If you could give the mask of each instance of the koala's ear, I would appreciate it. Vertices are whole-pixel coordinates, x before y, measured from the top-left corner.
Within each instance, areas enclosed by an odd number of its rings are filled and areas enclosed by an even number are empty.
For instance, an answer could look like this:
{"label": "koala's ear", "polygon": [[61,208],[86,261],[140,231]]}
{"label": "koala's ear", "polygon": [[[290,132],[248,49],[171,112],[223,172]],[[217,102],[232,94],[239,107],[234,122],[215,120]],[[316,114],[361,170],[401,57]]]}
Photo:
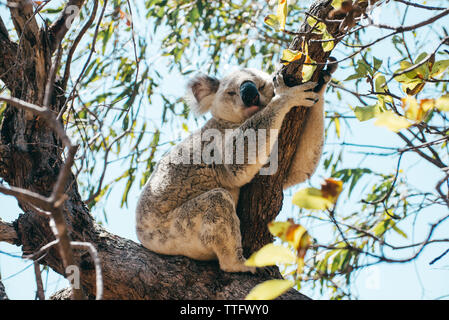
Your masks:
{"label": "koala's ear", "polygon": [[203,114],[207,112],[210,108],[212,104],[215,94],[217,91],[220,83],[218,79],[203,74],[199,74],[189,81],[187,85],[187,94],[186,98],[187,102],[194,113],[199,114]]}

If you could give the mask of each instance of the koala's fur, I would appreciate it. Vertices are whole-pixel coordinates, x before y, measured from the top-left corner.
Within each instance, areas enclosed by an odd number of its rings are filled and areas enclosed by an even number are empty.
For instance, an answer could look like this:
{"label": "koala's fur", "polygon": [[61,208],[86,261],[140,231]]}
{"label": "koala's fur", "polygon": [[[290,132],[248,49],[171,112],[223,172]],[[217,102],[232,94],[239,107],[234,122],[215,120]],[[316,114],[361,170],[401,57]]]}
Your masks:
{"label": "koala's fur", "polygon": [[[232,272],[254,271],[255,269],[244,265],[245,260],[242,254],[240,227],[236,211],[240,188],[252,180],[269,158],[274,142],[278,137],[268,129],[280,129],[285,115],[294,106],[312,107],[307,123],[287,179],[284,183],[284,188],[297,184],[307,179],[314,171],[320,158],[323,142],[323,94],[330,76],[328,75],[318,93],[313,91],[317,83],[307,83],[293,87],[287,87],[279,76],[274,83],[270,75],[254,69],[244,69],[232,73],[220,80],[201,74],[188,83],[192,109],[200,114],[210,111],[213,117],[199,130],[191,135],[163,156],[145,186],[138,203],[136,213],[136,224],[138,238],[145,247],[157,253],[172,255],[182,255],[199,260],[207,260],[218,259],[221,270]],[[170,157],[178,154],[182,148],[192,148],[193,143],[200,143],[202,147],[211,141],[201,141],[201,134],[208,129],[217,129],[224,135],[225,129],[267,129],[267,142],[262,153],[242,164],[174,164]],[[244,81],[252,81],[257,87],[260,98],[256,106],[248,106],[243,103],[239,90]],[[234,144],[236,140],[228,139],[223,144]],[[223,145],[216,150],[223,150]]]}

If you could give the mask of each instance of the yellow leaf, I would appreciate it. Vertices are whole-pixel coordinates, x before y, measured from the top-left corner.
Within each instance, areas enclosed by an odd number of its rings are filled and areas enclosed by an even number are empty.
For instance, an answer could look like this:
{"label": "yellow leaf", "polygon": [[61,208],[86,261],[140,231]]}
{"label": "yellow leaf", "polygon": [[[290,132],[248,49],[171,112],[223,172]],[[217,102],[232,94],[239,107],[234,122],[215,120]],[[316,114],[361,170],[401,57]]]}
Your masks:
{"label": "yellow leaf", "polygon": [[290,218],[288,221],[273,221],[269,223],[268,224],[268,228],[270,232],[273,236],[279,237],[281,240],[286,241],[286,236],[287,230],[292,226],[290,225],[294,224]]}
{"label": "yellow leaf", "polygon": [[312,188],[306,188],[300,190],[294,194],[293,198],[292,203],[302,208],[312,210],[325,210],[329,208],[333,205],[332,201],[324,197],[320,189]]}
{"label": "yellow leaf", "polygon": [[269,280],[262,283],[253,288],[244,300],[270,300],[274,299],[278,297],[294,286],[294,282],[290,280],[281,280],[275,279],[277,280]]}
{"label": "yellow leaf", "polygon": [[413,123],[411,123],[404,117],[396,115],[394,112],[389,110],[378,115],[377,118],[376,122],[374,124],[377,126],[382,126],[387,128],[392,131],[397,132],[398,132],[403,129],[408,128]]}
{"label": "yellow leaf", "polygon": [[317,66],[315,61],[310,58],[311,57],[307,55],[302,69],[302,81],[305,82],[309,81],[313,75],[314,72]]}
{"label": "yellow leaf", "polygon": [[326,29],[323,34],[322,40],[327,40],[322,42],[323,51],[326,52],[332,51],[335,45],[334,42],[334,38]]}
{"label": "yellow leaf", "polygon": [[277,14],[280,24],[280,30],[285,30],[285,26],[287,14],[287,0],[279,0],[278,3]]}
{"label": "yellow leaf", "polygon": [[447,95],[445,95],[437,99],[435,103],[435,107],[441,111],[449,111],[449,94]]}
{"label": "yellow leaf", "polygon": [[274,265],[279,264],[292,264],[296,262],[296,257],[294,253],[288,248],[271,243],[266,245],[251,255],[249,259],[245,263],[246,266],[250,266],[261,267]]}
{"label": "yellow leaf", "polygon": [[422,112],[419,107],[418,102],[414,97],[408,96],[405,98],[401,99],[403,108],[406,112],[405,113],[405,117],[412,120],[416,120],[420,121],[422,117]]}
{"label": "yellow leaf", "polygon": [[310,16],[307,19],[307,23],[308,23],[310,27],[315,28],[312,30],[312,34],[313,33],[323,34],[326,30],[326,25],[322,22],[318,22],[314,17]]}
{"label": "yellow leaf", "polygon": [[329,179],[325,179],[324,183],[322,183],[321,188],[321,193],[323,197],[335,203],[343,189],[343,182],[332,178],[327,178]]}
{"label": "yellow leaf", "polygon": [[299,275],[300,274],[302,274],[303,270],[305,265],[304,260],[303,258],[298,258],[297,265],[296,273]]}
{"label": "yellow leaf", "polygon": [[333,0],[331,4],[334,8],[338,10],[339,9],[340,9],[342,5],[342,1],[344,0]]}
{"label": "yellow leaf", "polygon": [[336,133],[338,138],[342,137],[341,136],[341,128],[340,121],[338,117],[335,117],[334,120]]}
{"label": "yellow leaf", "polygon": [[297,250],[302,248],[305,249],[304,254],[305,256],[305,252],[308,248],[309,242],[309,236],[306,229],[302,226],[298,224],[292,224],[286,233],[286,238],[289,243]]}
{"label": "yellow leaf", "polygon": [[276,15],[270,14],[264,18],[264,23],[276,30],[280,30],[281,26],[281,24],[278,16]]}
{"label": "yellow leaf", "polygon": [[284,49],[282,53],[281,62],[285,65],[287,65],[292,62],[298,60],[302,57],[303,53],[300,51],[292,50],[288,49]]}

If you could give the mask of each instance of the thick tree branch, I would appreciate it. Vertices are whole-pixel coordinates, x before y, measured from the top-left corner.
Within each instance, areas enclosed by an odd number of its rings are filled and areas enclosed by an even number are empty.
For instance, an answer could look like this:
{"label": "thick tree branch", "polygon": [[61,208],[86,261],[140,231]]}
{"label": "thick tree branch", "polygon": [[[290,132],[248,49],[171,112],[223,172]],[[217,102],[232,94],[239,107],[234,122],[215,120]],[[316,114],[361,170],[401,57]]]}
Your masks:
{"label": "thick tree branch", "polygon": [[8,0],[8,5],[10,9],[11,17],[15,28],[20,41],[26,40],[32,47],[38,42],[39,32],[39,27],[36,20],[33,8],[33,4],[31,0]]}
{"label": "thick tree branch", "polygon": [[4,82],[7,87],[11,90],[12,88],[16,86],[18,75],[16,72],[18,68],[14,68],[16,63],[17,49],[17,44],[13,42],[9,39],[8,31],[5,26],[3,21],[0,16],[0,57],[2,57],[0,60],[0,80]]}
{"label": "thick tree branch", "polygon": [[8,242],[8,243],[16,245],[19,244],[19,240],[16,231],[11,223],[4,222],[0,217],[0,241]]}

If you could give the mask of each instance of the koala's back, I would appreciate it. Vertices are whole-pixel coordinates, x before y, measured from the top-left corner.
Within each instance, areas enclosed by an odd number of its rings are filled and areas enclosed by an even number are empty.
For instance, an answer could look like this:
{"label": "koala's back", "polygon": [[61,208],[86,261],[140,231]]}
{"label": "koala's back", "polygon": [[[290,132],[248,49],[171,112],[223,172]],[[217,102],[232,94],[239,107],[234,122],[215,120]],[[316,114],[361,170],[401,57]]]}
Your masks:
{"label": "koala's back", "polygon": [[[205,130],[212,129],[217,129],[224,134],[224,128],[212,119],[200,130],[193,133],[179,144],[173,148],[163,156],[157,165],[144,188],[139,200],[138,207],[143,207],[144,211],[148,211],[163,214],[179,206],[189,200],[196,197],[201,194],[216,188],[224,188],[231,192],[236,202],[238,197],[238,190],[227,188],[223,185],[219,175],[218,167],[222,164],[207,164],[202,161],[195,164],[194,153],[193,147],[194,143],[200,143],[202,152],[206,143],[210,143],[210,141],[202,141],[201,138]],[[172,160],[180,156],[183,149],[189,151],[189,158],[180,163],[176,163]]]}

